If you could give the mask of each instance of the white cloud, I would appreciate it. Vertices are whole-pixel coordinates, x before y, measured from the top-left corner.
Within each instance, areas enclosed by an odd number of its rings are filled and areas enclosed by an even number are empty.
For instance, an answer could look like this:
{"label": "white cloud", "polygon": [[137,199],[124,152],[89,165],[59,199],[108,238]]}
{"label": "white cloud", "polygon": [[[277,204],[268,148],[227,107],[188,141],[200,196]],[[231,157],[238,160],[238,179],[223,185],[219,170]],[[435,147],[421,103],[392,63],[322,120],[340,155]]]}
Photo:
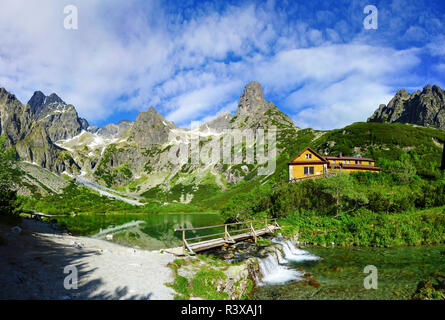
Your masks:
{"label": "white cloud", "polygon": [[[3,0],[0,12],[0,85],[15,93],[25,103],[35,89],[47,93],[56,92],[66,101],[74,104],[81,115],[93,122],[105,119],[115,112],[136,110],[141,111],[153,105],[165,116],[181,125],[194,120],[205,119],[222,110],[233,112],[244,85],[250,80],[258,80],[264,87],[266,96],[277,96],[285,103],[279,107],[293,116],[298,125],[319,128],[337,127],[354,121],[365,120],[380,103],[385,103],[394,89],[389,81],[409,75],[410,70],[419,63],[418,50],[397,50],[381,46],[364,45],[355,42],[340,44],[344,36],[351,32],[346,21],[333,21],[334,27],[323,30],[312,27],[302,21],[286,20],[286,14],[271,1],[266,4],[230,6],[220,12],[209,8],[196,11],[192,18],[172,15],[164,10],[163,3],[158,1],[83,0],[73,1],[79,7],[79,31],[68,31],[63,28],[63,9],[70,1],[51,1]],[[335,18],[328,12],[319,12],[319,19],[329,21]],[[229,55],[237,58],[227,60]]]}
{"label": "white cloud", "polygon": [[304,87],[289,96],[289,104],[309,106],[299,111],[292,117],[297,126],[304,127],[314,127],[315,123],[318,129],[324,129],[339,128],[358,121],[365,121],[375,110],[382,103],[386,103],[392,98],[393,93],[389,87],[362,79],[358,76],[351,76],[343,80],[335,83],[325,88],[313,86]]}

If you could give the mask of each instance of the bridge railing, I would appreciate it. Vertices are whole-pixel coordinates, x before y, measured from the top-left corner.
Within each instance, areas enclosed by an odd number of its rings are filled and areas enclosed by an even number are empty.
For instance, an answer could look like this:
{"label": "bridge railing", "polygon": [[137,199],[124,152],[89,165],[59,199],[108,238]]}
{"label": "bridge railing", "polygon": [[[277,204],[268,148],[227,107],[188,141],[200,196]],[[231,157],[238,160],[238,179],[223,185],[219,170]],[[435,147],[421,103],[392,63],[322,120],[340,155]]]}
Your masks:
{"label": "bridge railing", "polygon": [[[194,251],[190,248],[191,242],[205,239],[214,238],[209,240],[224,239],[225,242],[231,243],[235,243],[232,237],[243,233],[250,234],[254,238],[255,244],[257,240],[257,235],[256,230],[266,229],[272,232],[277,228],[281,227],[277,224],[277,219],[265,219],[261,220],[254,220],[242,222],[224,224],[192,228],[183,228],[175,229],[175,232],[182,232],[182,246],[185,255],[187,248],[194,255]],[[214,233],[203,235],[187,237],[187,232],[193,232],[212,229],[220,229],[224,228],[223,232]]]}

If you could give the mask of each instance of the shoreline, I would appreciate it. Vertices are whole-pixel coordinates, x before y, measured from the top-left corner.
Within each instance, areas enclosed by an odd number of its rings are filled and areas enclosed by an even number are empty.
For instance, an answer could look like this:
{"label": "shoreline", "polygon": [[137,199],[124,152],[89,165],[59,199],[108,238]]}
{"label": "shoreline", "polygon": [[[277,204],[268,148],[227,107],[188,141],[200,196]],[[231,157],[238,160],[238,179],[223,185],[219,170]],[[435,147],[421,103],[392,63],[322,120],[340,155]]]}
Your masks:
{"label": "shoreline", "polygon": [[[174,290],[164,285],[174,279],[171,269],[166,265],[174,260],[173,256],[168,254],[123,246],[103,240],[82,236],[74,236],[52,229],[50,225],[44,222],[22,218],[21,233],[13,233],[10,226],[0,224],[0,235],[6,242],[0,246],[0,267],[2,271],[0,275],[0,299],[13,299],[24,300],[31,299],[52,300],[88,299],[110,300],[108,299],[167,300],[173,299]],[[68,266],[74,266],[77,270],[77,289],[66,290],[63,284],[75,274],[64,269]]]}

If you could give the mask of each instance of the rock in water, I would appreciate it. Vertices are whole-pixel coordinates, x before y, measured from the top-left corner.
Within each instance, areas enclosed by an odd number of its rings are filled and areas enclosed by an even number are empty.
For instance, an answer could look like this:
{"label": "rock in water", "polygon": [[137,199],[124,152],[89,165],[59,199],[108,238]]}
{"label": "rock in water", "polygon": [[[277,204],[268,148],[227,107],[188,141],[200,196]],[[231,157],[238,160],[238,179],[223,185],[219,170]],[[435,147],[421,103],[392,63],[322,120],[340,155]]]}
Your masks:
{"label": "rock in water", "polygon": [[22,230],[20,227],[16,226],[15,226],[11,228],[11,232],[15,234],[19,234],[23,231]]}

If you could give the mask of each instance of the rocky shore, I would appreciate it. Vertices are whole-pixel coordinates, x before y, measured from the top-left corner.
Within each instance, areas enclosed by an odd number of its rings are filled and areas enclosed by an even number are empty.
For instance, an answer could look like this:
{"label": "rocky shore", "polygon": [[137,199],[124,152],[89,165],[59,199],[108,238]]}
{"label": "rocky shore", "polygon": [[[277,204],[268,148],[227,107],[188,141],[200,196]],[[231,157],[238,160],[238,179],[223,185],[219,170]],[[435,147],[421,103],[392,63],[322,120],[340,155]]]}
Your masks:
{"label": "rocky shore", "polygon": [[[78,299],[172,299],[175,292],[164,284],[172,281],[173,271],[166,266],[175,258],[171,255],[157,252],[124,247],[107,241],[85,237],[77,237],[53,229],[49,224],[34,220],[24,219],[18,229],[5,225],[0,225],[0,236],[2,240],[0,247],[0,288],[0,299],[41,299],[45,300]],[[77,273],[77,289],[73,288],[76,271]]]}

